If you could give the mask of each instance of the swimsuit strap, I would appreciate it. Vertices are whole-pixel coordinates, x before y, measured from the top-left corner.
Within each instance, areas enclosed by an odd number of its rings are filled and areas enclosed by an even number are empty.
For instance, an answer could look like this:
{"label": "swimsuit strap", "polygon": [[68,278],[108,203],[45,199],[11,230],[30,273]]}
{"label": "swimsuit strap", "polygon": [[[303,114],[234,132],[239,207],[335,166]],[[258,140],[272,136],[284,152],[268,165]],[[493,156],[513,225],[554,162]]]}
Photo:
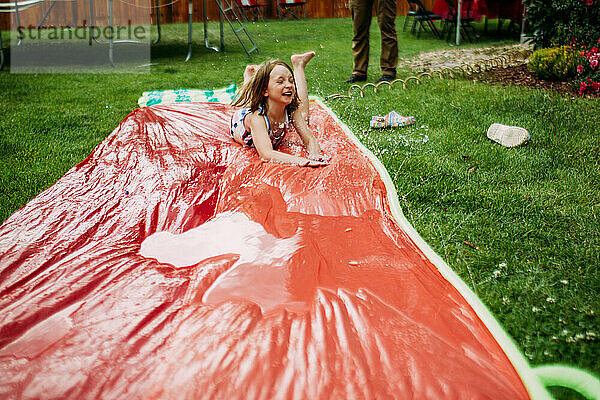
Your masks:
{"label": "swimsuit strap", "polygon": [[266,112],[264,112],[262,107],[258,106],[257,110],[259,113],[259,114],[263,115],[264,118],[267,126],[267,130],[270,137],[271,135],[271,126],[270,121],[268,117]]}
{"label": "swimsuit strap", "polygon": [[262,115],[266,121],[267,129],[269,136],[271,136],[271,126],[270,121],[266,113]]}

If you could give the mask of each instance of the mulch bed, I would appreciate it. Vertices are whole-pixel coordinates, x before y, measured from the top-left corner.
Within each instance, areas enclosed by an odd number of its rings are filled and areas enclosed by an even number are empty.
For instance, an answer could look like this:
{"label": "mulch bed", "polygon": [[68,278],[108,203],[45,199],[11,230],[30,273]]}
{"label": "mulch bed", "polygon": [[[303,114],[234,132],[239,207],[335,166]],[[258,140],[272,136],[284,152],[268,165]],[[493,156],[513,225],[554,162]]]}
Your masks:
{"label": "mulch bed", "polygon": [[578,96],[577,91],[571,82],[556,82],[543,80],[533,75],[527,68],[526,63],[505,68],[500,68],[472,75],[466,78],[470,80],[486,82],[492,84],[500,84],[505,86],[509,85],[520,86],[525,86],[530,88],[554,90],[562,95]]}
{"label": "mulch bed", "polygon": [[[498,68],[469,76],[465,78],[474,81],[478,81],[507,86],[523,86],[534,89],[543,89],[555,91],[563,96],[579,97],[579,89],[573,82],[563,82],[545,81],[533,75],[527,68],[526,62],[532,50],[531,46],[518,44],[506,46],[473,49],[469,48],[451,49],[422,53],[409,60],[399,60],[417,73],[428,72],[445,68],[451,68],[469,65],[475,65],[487,60],[504,55],[509,56],[509,65],[505,68]],[[587,94],[583,97],[589,98],[600,99],[600,94]]]}

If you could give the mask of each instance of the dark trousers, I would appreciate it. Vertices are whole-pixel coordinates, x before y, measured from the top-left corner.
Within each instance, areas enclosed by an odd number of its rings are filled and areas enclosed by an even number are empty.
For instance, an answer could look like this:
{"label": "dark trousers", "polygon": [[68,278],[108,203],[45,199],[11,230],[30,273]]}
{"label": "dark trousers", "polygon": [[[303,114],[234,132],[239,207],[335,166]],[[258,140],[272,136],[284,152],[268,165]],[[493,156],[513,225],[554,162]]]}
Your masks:
{"label": "dark trousers", "polygon": [[369,56],[369,30],[372,18],[372,10],[374,6],[382,38],[380,64],[383,75],[396,75],[396,69],[398,62],[398,48],[397,35],[395,27],[396,7],[396,0],[350,0],[350,5],[353,24],[353,31],[354,35],[352,40],[353,64],[353,74],[360,75],[366,75],[368,66]]}

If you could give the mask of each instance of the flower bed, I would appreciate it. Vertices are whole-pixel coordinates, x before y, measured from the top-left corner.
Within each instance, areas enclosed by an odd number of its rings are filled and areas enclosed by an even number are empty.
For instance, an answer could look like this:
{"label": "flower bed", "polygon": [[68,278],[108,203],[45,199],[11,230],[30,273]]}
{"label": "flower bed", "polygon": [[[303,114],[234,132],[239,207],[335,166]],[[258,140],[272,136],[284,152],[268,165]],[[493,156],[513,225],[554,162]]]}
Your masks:
{"label": "flower bed", "polygon": [[[600,70],[599,66],[600,60],[600,54],[597,46],[592,47],[588,52],[584,44],[580,52],[581,62],[577,67],[577,81],[579,85],[579,95],[588,94],[600,95]],[[598,39],[598,43],[600,46],[600,39]]]}

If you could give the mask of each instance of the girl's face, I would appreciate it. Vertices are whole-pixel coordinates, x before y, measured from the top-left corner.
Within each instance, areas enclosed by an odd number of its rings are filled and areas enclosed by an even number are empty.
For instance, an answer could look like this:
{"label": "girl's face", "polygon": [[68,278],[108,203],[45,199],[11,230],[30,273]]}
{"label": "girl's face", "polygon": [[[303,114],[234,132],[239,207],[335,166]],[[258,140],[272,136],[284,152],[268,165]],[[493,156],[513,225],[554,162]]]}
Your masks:
{"label": "girl's face", "polygon": [[283,103],[285,106],[291,103],[295,94],[295,88],[293,75],[287,68],[281,65],[276,65],[272,70],[270,74],[268,86],[265,92],[264,96],[273,101]]}

